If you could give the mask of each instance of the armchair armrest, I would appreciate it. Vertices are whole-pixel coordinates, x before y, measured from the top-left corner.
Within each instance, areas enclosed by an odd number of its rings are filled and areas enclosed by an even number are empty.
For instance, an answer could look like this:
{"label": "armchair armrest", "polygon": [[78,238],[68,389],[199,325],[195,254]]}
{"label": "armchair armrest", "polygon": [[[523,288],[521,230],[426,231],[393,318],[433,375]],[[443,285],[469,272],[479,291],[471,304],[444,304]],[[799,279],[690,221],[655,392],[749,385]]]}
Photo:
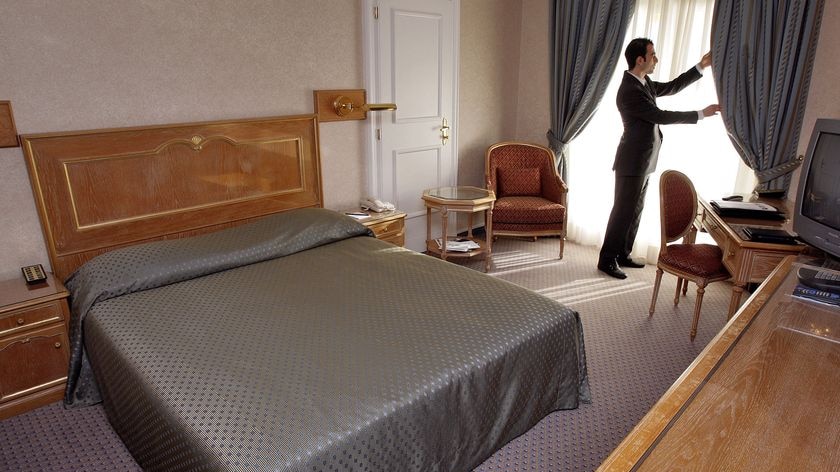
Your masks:
{"label": "armchair armrest", "polygon": [[542,176],[542,190],[543,196],[547,199],[557,203],[560,203],[566,206],[566,199],[568,191],[568,187],[555,170],[552,174]]}

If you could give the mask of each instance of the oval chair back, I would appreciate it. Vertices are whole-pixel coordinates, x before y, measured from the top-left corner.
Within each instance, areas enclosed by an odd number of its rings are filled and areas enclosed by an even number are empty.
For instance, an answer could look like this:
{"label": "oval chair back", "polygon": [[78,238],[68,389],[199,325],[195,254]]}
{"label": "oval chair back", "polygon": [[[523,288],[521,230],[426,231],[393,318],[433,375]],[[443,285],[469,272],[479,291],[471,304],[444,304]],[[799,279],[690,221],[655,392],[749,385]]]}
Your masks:
{"label": "oval chair back", "polygon": [[675,170],[667,170],[660,176],[660,193],[661,251],[666,251],[667,244],[684,237],[691,229],[697,213],[698,204],[696,191],[690,179],[684,174]]}

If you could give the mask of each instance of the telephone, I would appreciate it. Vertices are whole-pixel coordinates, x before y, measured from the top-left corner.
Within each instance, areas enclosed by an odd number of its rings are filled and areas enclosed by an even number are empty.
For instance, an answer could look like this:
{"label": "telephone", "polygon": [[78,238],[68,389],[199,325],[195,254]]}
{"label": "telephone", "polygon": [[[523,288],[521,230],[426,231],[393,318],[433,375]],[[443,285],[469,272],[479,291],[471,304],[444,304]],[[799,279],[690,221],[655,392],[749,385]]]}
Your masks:
{"label": "telephone", "polygon": [[369,210],[377,213],[387,211],[394,210],[395,206],[391,203],[382,201],[373,197],[365,197],[360,200],[360,205],[362,209]]}

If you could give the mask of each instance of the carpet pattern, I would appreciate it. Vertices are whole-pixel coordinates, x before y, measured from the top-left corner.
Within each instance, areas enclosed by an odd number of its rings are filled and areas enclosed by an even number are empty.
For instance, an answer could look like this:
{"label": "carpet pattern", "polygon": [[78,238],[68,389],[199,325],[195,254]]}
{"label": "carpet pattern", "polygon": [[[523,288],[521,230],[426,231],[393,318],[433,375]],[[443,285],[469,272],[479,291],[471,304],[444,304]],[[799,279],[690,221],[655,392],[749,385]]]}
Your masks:
{"label": "carpet pattern", "polygon": [[[655,266],[627,270],[628,278],[623,281],[611,278],[595,270],[598,249],[567,243],[563,260],[557,260],[557,239],[544,237],[536,242],[513,239],[499,239],[494,245],[492,276],[526,287],[570,306],[582,315],[593,401],[577,409],[552,413],[526,433],[512,441],[474,470],[481,472],[516,471],[587,471],[597,467],[725,324],[731,286],[727,281],[707,286],[696,339],[691,342],[689,335],[696,287],[690,283],[688,295],[675,308],[671,302],[677,279],[666,274],[663,278],[655,315],[651,318],[647,315],[655,274]],[[100,406],[67,411],[57,403],[0,422],[0,470],[27,471],[135,471],[140,469],[109,425]],[[484,269],[481,259],[462,263],[477,270]]]}

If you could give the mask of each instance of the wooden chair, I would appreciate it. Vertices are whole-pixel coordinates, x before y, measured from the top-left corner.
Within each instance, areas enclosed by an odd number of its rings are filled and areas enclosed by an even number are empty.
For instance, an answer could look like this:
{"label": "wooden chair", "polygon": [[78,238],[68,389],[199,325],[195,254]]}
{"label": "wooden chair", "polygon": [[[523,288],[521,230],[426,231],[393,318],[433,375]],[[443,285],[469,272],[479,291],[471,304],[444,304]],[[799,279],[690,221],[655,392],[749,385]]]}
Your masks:
{"label": "wooden chair", "polygon": [[517,142],[500,142],[489,147],[486,152],[485,173],[487,188],[495,192],[497,199],[494,205],[493,214],[492,234],[487,237],[510,236],[523,236],[536,238],[540,236],[558,236],[560,240],[559,258],[563,258],[564,242],[566,234],[567,196],[568,188],[557,173],[553,151],[546,147],[540,145]]}
{"label": "wooden chair", "polygon": [[[678,305],[681,289],[686,280],[697,284],[697,293],[693,318],[690,334],[691,339],[695,338],[705,288],[709,283],[728,279],[730,275],[722,264],[722,251],[718,246],[709,244],[694,244],[692,235],[693,223],[697,213],[697,195],[693,185],[686,175],[674,170],[667,170],[660,176],[660,197],[661,243],[654,288],[649,313],[653,316],[663,270],[678,276],[674,305]],[[679,244],[668,244],[683,237],[683,242]]]}

